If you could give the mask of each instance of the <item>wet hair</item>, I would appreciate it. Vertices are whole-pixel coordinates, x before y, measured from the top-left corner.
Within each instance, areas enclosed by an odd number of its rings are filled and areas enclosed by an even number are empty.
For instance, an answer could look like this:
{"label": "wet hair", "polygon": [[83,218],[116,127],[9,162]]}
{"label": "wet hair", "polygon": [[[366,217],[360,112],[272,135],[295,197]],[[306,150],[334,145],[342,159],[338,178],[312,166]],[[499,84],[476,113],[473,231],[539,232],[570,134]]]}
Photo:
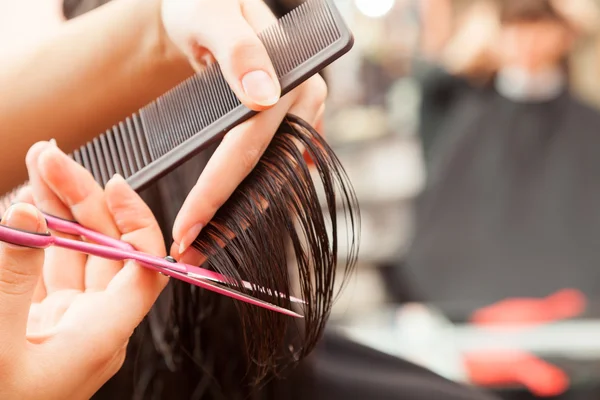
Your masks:
{"label": "wet hair", "polygon": [[[166,349],[175,369],[187,374],[202,376],[200,382],[189,382],[192,398],[245,398],[260,389],[261,385],[295,365],[312,351],[321,337],[336,297],[350,276],[355,265],[358,251],[360,218],[356,196],[341,164],[330,147],[316,131],[302,119],[288,115],[257,165],[196,239],[193,246],[209,257],[203,266],[239,280],[246,280],[271,289],[303,298],[307,303],[298,310],[306,318],[299,320],[249,305],[176,281],[172,282],[170,317],[166,323],[168,334],[161,346]],[[292,306],[288,299],[272,297],[253,291],[245,292],[287,308]],[[344,266],[339,266],[340,239],[345,240],[346,253],[342,258]],[[304,147],[313,167],[309,168],[299,144]],[[152,392],[152,384],[142,390]]]}

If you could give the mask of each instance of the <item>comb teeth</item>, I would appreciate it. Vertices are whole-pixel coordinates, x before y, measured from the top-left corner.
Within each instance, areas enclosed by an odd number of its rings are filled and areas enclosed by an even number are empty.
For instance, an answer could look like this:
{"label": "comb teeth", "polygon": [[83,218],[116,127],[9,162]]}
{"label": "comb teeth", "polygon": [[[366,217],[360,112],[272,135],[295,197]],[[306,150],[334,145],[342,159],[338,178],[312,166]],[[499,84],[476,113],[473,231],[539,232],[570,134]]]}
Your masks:
{"label": "comb teeth", "polygon": [[[140,114],[145,124],[152,160],[156,160],[223,117],[242,105],[225,80],[218,64],[212,64],[201,74],[192,77],[141,110]],[[285,86],[285,76],[341,38],[341,32],[335,22],[331,7],[324,0],[309,0],[279,19],[277,23],[258,34],[268,53],[277,75],[280,79],[285,92],[289,92],[291,88]]]}
{"label": "comb teeth", "polygon": [[[104,186],[115,173],[122,175],[134,190],[140,191],[219,139],[230,129],[256,114],[241,104],[225,80],[218,64],[213,64],[201,73],[190,78],[72,153],[71,158],[91,172],[97,182]],[[348,51],[353,46],[353,38],[332,0],[308,0],[258,35],[265,46],[280,82],[283,96]]]}
{"label": "comb teeth", "polygon": [[18,193],[19,195],[20,190],[27,186],[27,182],[17,187],[10,192],[4,195],[0,200],[0,217],[2,217],[6,211],[17,199]]}
{"label": "comb teeth", "polygon": [[[304,4],[282,17],[277,24],[267,29],[258,35],[262,40],[273,63],[277,75],[281,77],[289,73],[294,69],[314,56],[341,37],[341,33],[335,23],[331,8],[325,2],[316,0],[308,0]],[[285,53],[283,57],[277,57],[277,50],[284,47],[292,50]]]}
{"label": "comb teeth", "polygon": [[227,114],[241,104],[225,80],[218,65],[214,64],[208,67],[203,73],[190,78],[174,89],[141,110],[140,114],[144,124],[149,150],[153,161],[166,154],[174,147],[181,144]]}
{"label": "comb teeth", "polygon": [[118,173],[127,179],[153,161],[140,116],[138,114],[134,114],[122,122],[113,127],[72,153],[70,157],[90,171],[97,182],[104,186],[113,175]]}

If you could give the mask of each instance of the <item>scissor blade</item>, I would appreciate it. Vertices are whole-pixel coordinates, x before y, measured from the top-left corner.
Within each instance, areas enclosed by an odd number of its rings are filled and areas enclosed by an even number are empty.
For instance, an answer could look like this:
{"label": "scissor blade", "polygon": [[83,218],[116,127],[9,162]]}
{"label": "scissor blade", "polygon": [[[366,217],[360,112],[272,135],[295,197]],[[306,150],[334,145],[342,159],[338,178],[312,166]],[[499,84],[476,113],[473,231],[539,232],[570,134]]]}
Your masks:
{"label": "scissor blade", "polygon": [[[246,289],[260,291],[258,292],[264,293],[270,296],[277,297],[286,298],[285,294],[278,292],[256,285],[254,285],[246,281],[242,281],[243,285]],[[224,280],[215,278],[207,277],[202,277],[198,276],[199,278],[203,278],[214,282],[226,285],[231,283]],[[289,296],[290,301],[294,303],[305,304],[309,303],[299,298],[293,296]],[[196,276],[194,273],[188,273],[191,275]]]}
{"label": "scissor blade", "polygon": [[187,278],[184,280],[194,282],[196,285],[223,295],[239,300],[273,311],[298,318],[304,318],[303,316],[290,310],[267,302],[240,292],[231,288],[223,286],[215,282],[209,280],[201,276],[198,276],[192,273],[182,273],[171,270],[167,272],[172,275]]}
{"label": "scissor blade", "polygon": [[[233,279],[228,280],[226,277],[218,273],[199,267],[186,264],[182,264],[186,267],[188,275],[196,278],[203,279],[222,284],[223,285],[230,285],[234,283]],[[277,297],[286,298],[286,295],[251,283],[246,281],[242,281],[243,286],[247,289],[264,293],[271,296]],[[289,296],[290,301],[294,303],[305,304],[309,303],[297,297]]]}
{"label": "scissor blade", "polygon": [[[250,290],[256,290],[271,296],[285,298],[286,296],[285,294],[268,289],[266,289],[260,286],[255,286],[248,282],[244,281],[244,287]],[[290,301],[294,303],[304,304],[308,304],[309,303],[299,298],[293,296],[289,296]]]}

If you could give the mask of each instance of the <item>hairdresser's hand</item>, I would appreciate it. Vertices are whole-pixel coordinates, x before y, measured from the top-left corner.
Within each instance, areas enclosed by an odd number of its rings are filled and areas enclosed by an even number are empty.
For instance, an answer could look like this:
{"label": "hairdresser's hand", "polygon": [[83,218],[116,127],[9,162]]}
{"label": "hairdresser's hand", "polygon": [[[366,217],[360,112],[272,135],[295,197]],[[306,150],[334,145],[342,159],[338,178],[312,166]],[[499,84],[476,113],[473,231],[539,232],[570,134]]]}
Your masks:
{"label": "hairdresser's hand", "polygon": [[6,54],[11,57],[13,51],[20,51],[25,48],[32,47],[52,34],[64,23],[65,19],[63,12],[63,0],[21,0],[17,1],[9,0],[0,0],[0,58]]}
{"label": "hairdresser's hand", "polygon": [[[133,262],[122,263],[98,258],[59,248],[50,248],[45,251],[0,244],[0,399],[88,399],[122,366],[129,337],[146,314],[165,285],[166,278]],[[150,210],[123,180],[113,179],[103,191],[94,181],[90,174],[49,143],[38,143],[28,152],[27,163],[32,185],[21,196],[21,200],[34,202],[40,210],[65,218],[74,219],[93,229],[131,243],[140,250],[160,256],[166,255],[160,230]],[[1,223],[31,231],[46,232],[46,223],[41,214],[31,204],[19,204],[9,209]]]}
{"label": "hairdresser's hand", "polygon": [[242,103],[255,110],[260,110],[273,106],[279,99],[281,89],[275,72],[265,48],[257,36],[256,31],[260,27],[253,23],[251,16],[256,13],[270,13],[268,7],[260,0],[162,0],[162,17],[165,30],[173,42],[189,59],[196,70],[200,70],[215,59],[219,62],[225,78]]}
{"label": "hairdresser's hand", "polygon": [[172,40],[188,57],[198,71],[212,57],[218,61],[228,82],[241,101],[250,108],[256,110],[267,110],[228,132],[185,202],[175,222],[173,231],[174,245],[170,254],[177,259],[188,248],[198,234],[257,163],[287,112],[295,114],[314,126],[318,124],[323,113],[327,88],[321,77],[315,76],[279,100],[280,87],[267,53],[256,33],[273,24],[277,20],[262,0],[162,0],[162,12],[165,29]]}

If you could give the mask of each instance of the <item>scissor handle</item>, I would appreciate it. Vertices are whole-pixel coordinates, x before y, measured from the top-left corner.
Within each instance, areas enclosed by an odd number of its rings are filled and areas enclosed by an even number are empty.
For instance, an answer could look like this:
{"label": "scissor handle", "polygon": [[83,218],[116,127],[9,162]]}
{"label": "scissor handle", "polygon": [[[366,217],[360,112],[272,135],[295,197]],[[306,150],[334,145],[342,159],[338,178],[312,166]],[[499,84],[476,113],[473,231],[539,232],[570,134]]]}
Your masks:
{"label": "scissor handle", "polygon": [[111,247],[128,251],[134,250],[134,247],[130,244],[125,242],[86,228],[75,221],[70,220],[58,217],[47,213],[43,213],[47,222],[48,228],[59,232],[82,237],[91,240],[96,243]]}
{"label": "scissor handle", "polygon": [[19,246],[34,248],[44,249],[50,246],[54,243],[54,239],[49,232],[43,233],[32,232],[15,228],[0,224],[0,241]]}

